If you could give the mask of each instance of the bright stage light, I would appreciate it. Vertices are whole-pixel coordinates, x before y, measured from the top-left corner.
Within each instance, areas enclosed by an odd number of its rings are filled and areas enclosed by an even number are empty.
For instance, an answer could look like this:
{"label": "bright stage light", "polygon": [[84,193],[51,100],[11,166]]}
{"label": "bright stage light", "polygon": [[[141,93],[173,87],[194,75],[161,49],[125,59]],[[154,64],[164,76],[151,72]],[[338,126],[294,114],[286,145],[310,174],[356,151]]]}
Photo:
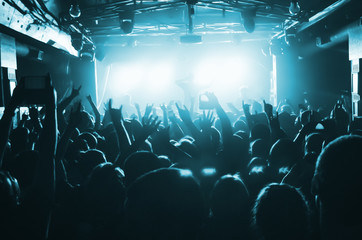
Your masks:
{"label": "bright stage light", "polygon": [[167,89],[170,85],[172,82],[173,76],[173,67],[171,64],[157,63],[155,65],[151,65],[148,69],[144,69],[146,70],[146,74],[147,86],[149,87],[149,91],[153,93],[160,93]]}
{"label": "bright stage light", "polygon": [[120,65],[116,64],[118,65],[112,65],[112,67],[110,79],[113,79],[110,83],[110,89],[112,93],[117,94],[121,93],[122,94],[129,94],[129,92],[138,86],[139,82],[143,80],[143,75],[142,66],[132,65],[133,64]]}
{"label": "bright stage light", "polygon": [[117,98],[119,98],[118,104],[122,104],[121,96],[128,95],[132,97],[132,102],[136,102],[141,105],[152,104],[166,104],[172,100],[182,101],[187,105],[190,98],[198,99],[197,94],[207,91],[214,92],[219,99],[220,103],[224,106],[229,102],[238,103],[241,95],[240,89],[244,87],[248,89],[248,94],[253,98],[257,99],[268,94],[269,82],[269,73],[264,66],[263,62],[265,57],[261,58],[251,50],[236,46],[227,48],[217,49],[209,47],[182,46],[180,49],[174,49],[168,52],[163,49],[140,50],[132,49],[132,54],[128,53],[116,63],[113,63],[110,72],[105,96],[114,98],[116,106]]}
{"label": "bright stage light", "polygon": [[227,58],[223,57],[219,57],[221,58],[208,59],[200,63],[195,70],[194,83],[202,90],[214,92],[218,96],[228,101],[237,94],[241,86],[246,84],[251,73],[248,63],[240,58],[236,57],[231,57]]}
{"label": "bright stage light", "polygon": [[[160,62],[138,61],[140,62],[119,63],[113,65],[111,70],[110,79],[108,86],[108,90],[112,98],[117,102],[117,99],[121,99],[121,96],[127,95],[132,96],[133,101],[140,103],[154,103],[158,104],[166,102],[175,95],[174,73],[174,67],[172,63],[166,62]],[[122,100],[119,100],[118,104],[122,104]]]}

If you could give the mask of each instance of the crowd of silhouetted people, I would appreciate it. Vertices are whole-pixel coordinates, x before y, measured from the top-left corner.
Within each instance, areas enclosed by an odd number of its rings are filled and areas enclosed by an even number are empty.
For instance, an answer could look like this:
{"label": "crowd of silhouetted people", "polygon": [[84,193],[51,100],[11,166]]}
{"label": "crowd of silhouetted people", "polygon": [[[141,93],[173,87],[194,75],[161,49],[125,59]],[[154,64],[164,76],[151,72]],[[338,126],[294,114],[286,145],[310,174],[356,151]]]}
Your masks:
{"label": "crowd of silhouetted people", "polygon": [[[24,103],[23,89],[17,87],[5,109],[0,124],[0,239],[127,239],[190,239],[301,240],[362,239],[362,129],[361,118],[353,118],[340,101],[327,113],[308,107],[302,110],[296,110],[287,102],[282,102],[277,108],[267,103],[242,104],[242,110],[229,103],[228,109],[222,107],[214,93],[205,93],[209,110],[196,111],[174,103],[160,106],[158,113],[153,105],[142,106],[135,105],[134,113],[128,112],[108,101],[103,116],[89,95],[86,102],[77,101],[81,89],[72,89],[71,93],[58,101],[53,87],[47,89],[42,108],[32,107],[14,124],[16,109]],[[85,106],[93,111],[87,113]]]}

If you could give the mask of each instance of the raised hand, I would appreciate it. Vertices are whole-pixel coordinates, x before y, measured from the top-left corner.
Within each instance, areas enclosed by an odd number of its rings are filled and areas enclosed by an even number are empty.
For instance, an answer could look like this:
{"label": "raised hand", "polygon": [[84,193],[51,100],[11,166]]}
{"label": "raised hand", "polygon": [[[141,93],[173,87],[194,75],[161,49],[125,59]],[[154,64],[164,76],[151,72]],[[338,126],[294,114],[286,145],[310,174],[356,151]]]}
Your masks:
{"label": "raised hand", "polygon": [[24,121],[28,120],[29,118],[29,116],[25,111],[22,115],[21,120]]}
{"label": "raised hand", "polygon": [[279,115],[277,111],[276,113],[276,114],[275,118],[272,114],[271,117],[270,116],[269,121],[271,129],[276,130],[280,129]]}
{"label": "raised hand", "polygon": [[272,105],[265,102],[265,100],[263,100],[264,110],[264,111],[267,115],[269,119],[272,118],[273,114],[273,107]]}
{"label": "raised hand", "polygon": [[203,113],[202,117],[200,117],[200,127],[202,130],[206,130],[211,128],[212,127],[215,120],[215,116],[214,118],[213,113],[212,111],[208,111],[208,112],[206,115],[204,110]]}
{"label": "raised hand", "polygon": [[29,109],[29,113],[30,119],[33,124],[36,131],[40,131],[42,129],[42,125],[39,118],[39,112],[37,107],[30,107]]}
{"label": "raised hand", "polygon": [[219,102],[215,94],[210,92],[205,93],[206,97],[207,96],[209,103],[209,104],[212,108],[216,108],[220,106]]}
{"label": "raised hand", "polygon": [[167,113],[167,106],[165,104],[161,104],[160,107],[163,113]]}
{"label": "raised hand", "polygon": [[170,127],[168,126],[169,127],[162,128],[159,130],[157,135],[156,136],[156,141],[160,144],[168,144],[170,140],[170,135],[169,131]]}
{"label": "raised hand", "polygon": [[135,103],[134,105],[137,111],[140,111],[140,107],[138,103]]}
{"label": "raised hand", "polygon": [[249,104],[245,104],[243,99],[242,104],[243,110],[245,115],[250,115],[250,105]]}
{"label": "raised hand", "polygon": [[113,122],[121,122],[119,121],[123,120],[122,110],[123,106],[121,105],[119,109],[112,108],[112,99],[110,99],[108,103],[108,109],[107,109]]}
{"label": "raised hand", "polygon": [[178,111],[179,115],[182,120],[182,121],[187,122],[192,122],[191,115],[189,111],[186,107],[185,105],[184,108],[185,109],[180,108],[178,104],[176,102],[176,107]]}
{"label": "raised hand", "polygon": [[146,116],[142,118],[142,132],[144,136],[148,136],[152,134],[153,132],[157,131],[158,128],[161,122],[162,121],[158,121],[158,117],[157,116],[154,118],[151,116],[146,117]]}
{"label": "raised hand", "polygon": [[148,118],[149,117],[151,113],[153,108],[153,103],[152,105],[148,105],[147,103],[145,110],[145,113],[143,117],[144,119],[144,117]]}
{"label": "raised hand", "polygon": [[77,88],[72,88],[72,91],[70,95],[73,99],[74,98],[78,96],[82,87],[81,85]]}
{"label": "raised hand", "polygon": [[13,92],[13,95],[12,95],[8,104],[5,110],[12,113],[13,114],[16,108],[20,105],[23,100],[23,95],[24,97],[23,90],[21,87],[16,87]]}
{"label": "raised hand", "polygon": [[68,125],[72,128],[74,128],[78,126],[81,121],[82,118],[81,113],[81,101],[80,101],[75,105],[77,106],[73,108],[69,116]]}
{"label": "raised hand", "polygon": [[91,95],[87,95],[86,98],[90,103],[93,102]]}
{"label": "raised hand", "polygon": [[30,119],[34,120],[38,120],[39,116],[39,112],[37,108],[35,107],[30,107],[29,109],[29,113]]}

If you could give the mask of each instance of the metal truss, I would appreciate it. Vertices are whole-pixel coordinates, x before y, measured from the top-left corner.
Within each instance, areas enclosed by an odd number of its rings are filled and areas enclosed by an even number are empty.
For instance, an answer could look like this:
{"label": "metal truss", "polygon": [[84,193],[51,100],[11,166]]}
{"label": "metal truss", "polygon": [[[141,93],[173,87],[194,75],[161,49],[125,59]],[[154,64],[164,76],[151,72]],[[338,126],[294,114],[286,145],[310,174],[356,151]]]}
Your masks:
{"label": "metal truss", "polygon": [[[127,11],[132,11],[136,14],[151,13],[157,14],[157,12],[167,10],[178,8],[183,8],[187,5],[187,1],[182,1],[178,0],[167,2],[160,2],[136,0],[125,0],[125,1],[96,5],[83,9],[81,17],[77,19],[73,19],[63,22],[63,24],[75,25],[87,35],[91,36],[110,35],[119,35],[120,28],[118,19],[120,13]],[[256,18],[259,19],[258,25],[267,26],[267,29],[258,29],[258,31],[269,31],[276,33],[282,30],[280,26],[287,22],[298,22],[297,18],[289,14],[287,5],[270,4],[267,0],[226,0],[222,1],[218,0],[200,0],[193,5],[202,8],[232,12],[242,13],[251,9],[256,11]],[[139,25],[136,23],[133,34],[151,34],[155,33],[164,34],[184,33],[187,22],[183,24],[178,24],[170,23],[158,25]],[[214,24],[195,25],[195,32],[223,32],[227,31],[238,32],[242,31],[241,23],[235,23],[227,24],[225,23],[220,25]]]}

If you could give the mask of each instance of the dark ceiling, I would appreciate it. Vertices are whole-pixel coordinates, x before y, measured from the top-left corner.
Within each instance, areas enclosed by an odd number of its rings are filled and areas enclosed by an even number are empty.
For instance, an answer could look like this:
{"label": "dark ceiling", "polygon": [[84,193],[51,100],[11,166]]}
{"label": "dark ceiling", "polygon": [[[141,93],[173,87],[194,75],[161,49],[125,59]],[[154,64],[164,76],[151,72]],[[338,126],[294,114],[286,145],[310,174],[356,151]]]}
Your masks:
{"label": "dark ceiling", "polygon": [[[179,44],[182,36],[191,35],[202,36],[202,43],[226,43],[255,42],[260,41],[267,42],[273,39],[279,39],[293,31],[297,31],[298,39],[306,39],[314,44],[317,37],[321,37],[328,42],[329,36],[362,16],[362,0],[298,0],[300,7],[300,11],[294,15],[289,12],[289,7],[292,0],[132,0],[17,0],[3,0],[0,23],[9,28],[53,46],[57,45],[74,55],[78,54],[69,35],[81,33],[84,37],[84,43],[90,43],[96,47],[103,46],[110,47],[114,46],[155,45]],[[122,27],[120,19],[129,14],[133,15],[133,23],[129,33]],[[71,17],[69,13],[70,6],[78,3],[81,14],[78,18]],[[48,34],[39,35],[40,31],[54,34]],[[46,26],[51,26],[51,31],[46,30]],[[11,10],[9,6],[13,7],[16,11]]]}
{"label": "dark ceiling", "polygon": [[[126,0],[78,0],[82,16],[78,18],[70,18],[68,11],[70,6],[75,0],[50,0],[44,1],[50,10],[58,17],[65,28],[74,27],[78,29],[96,43],[100,43],[108,45],[121,45],[128,44],[130,40],[146,44],[154,42],[153,38],[169,40],[178,39],[180,35],[186,34],[189,29],[189,23],[187,1],[171,0],[152,1]],[[247,41],[268,40],[276,34],[282,32],[285,27],[291,24],[303,22],[313,15],[336,1],[337,0],[299,0],[301,11],[298,15],[294,16],[289,13],[290,0],[228,0],[224,1],[212,0],[192,0],[195,5],[195,13],[192,18],[192,32],[203,36],[210,41],[218,42],[229,41]],[[119,18],[121,12],[135,12],[133,32],[127,35],[121,30]],[[256,11],[255,22],[255,31],[248,34],[243,25],[244,21],[242,14],[247,11]]]}

